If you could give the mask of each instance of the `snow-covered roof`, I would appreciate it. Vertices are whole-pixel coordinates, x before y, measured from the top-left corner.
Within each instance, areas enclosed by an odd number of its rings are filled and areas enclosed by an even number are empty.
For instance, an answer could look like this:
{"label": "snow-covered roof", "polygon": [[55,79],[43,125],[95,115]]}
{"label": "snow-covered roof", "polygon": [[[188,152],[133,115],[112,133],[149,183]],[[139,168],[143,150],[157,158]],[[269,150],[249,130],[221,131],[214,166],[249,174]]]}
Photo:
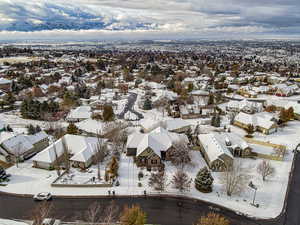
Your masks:
{"label": "snow-covered roof", "polygon": [[11,137],[6,140],[2,142],[2,146],[9,152],[12,154],[17,155],[15,154],[21,155],[35,147],[33,145],[38,142],[48,137],[48,135],[43,131],[40,132],[34,135],[21,135],[21,134]]}
{"label": "snow-covered roof", "polygon": [[55,142],[39,153],[33,158],[33,161],[51,163],[55,162],[56,158],[61,156],[64,152],[63,141],[64,139],[65,144],[67,147],[69,152],[73,155],[73,159],[83,160],[85,159],[89,159],[88,156],[92,153],[93,153],[95,148],[96,148],[98,141],[98,139],[94,137],[87,137],[76,135],[72,135],[68,134],[63,137]]}
{"label": "snow-covered roof", "polygon": [[75,108],[77,109],[71,110],[71,111],[67,117],[67,119],[87,119],[91,118],[92,113],[91,111],[91,107],[89,106],[81,106],[79,107]]}
{"label": "snow-covered roof", "polygon": [[160,120],[151,118],[145,118],[147,119],[142,119],[140,122],[140,124],[143,128],[148,130],[154,128],[156,126],[160,123]]}
{"label": "snow-covered roof", "polygon": [[270,120],[274,118],[274,116],[273,115],[267,112],[263,112],[254,114],[248,114],[241,112],[236,116],[235,121],[240,122],[247,125],[250,124],[251,124],[254,126],[258,126],[267,129],[271,128],[271,127],[276,123]]}
{"label": "snow-covered roof", "polygon": [[298,102],[294,102],[290,101],[286,103],[284,107],[286,108],[284,109],[287,109],[291,107],[293,108],[294,112],[294,113],[299,114],[300,114],[300,104]]}
{"label": "snow-covered roof", "polygon": [[211,162],[216,160],[220,158],[222,155],[226,155],[230,157],[230,158],[234,158],[233,157],[231,153],[228,149],[226,145],[225,146],[225,141],[219,134],[215,133],[211,133],[207,134],[202,134],[198,135],[198,137],[201,142],[204,149],[207,154],[207,156]]}
{"label": "snow-covered roof", "polygon": [[151,148],[159,157],[161,152],[162,151],[166,151],[175,143],[179,142],[184,143],[188,143],[188,138],[183,134],[172,133],[161,127],[159,127],[148,133],[147,134],[137,133],[139,132],[129,135],[127,142],[127,148],[136,148],[137,150],[137,155],[141,154],[142,152],[148,148]]}
{"label": "snow-covered roof", "polygon": [[0,84],[8,84],[12,83],[12,81],[4,78],[0,78]]}
{"label": "snow-covered roof", "polygon": [[177,119],[173,119],[167,120],[165,121],[167,129],[167,130],[172,131],[182,128],[189,126],[190,126],[190,124],[184,120],[180,118],[175,118]]}
{"label": "snow-covered roof", "polygon": [[105,129],[105,123],[103,123],[103,122],[91,119],[87,119],[80,122],[76,123],[77,128],[84,131],[88,133],[99,134],[103,134],[103,130]]}

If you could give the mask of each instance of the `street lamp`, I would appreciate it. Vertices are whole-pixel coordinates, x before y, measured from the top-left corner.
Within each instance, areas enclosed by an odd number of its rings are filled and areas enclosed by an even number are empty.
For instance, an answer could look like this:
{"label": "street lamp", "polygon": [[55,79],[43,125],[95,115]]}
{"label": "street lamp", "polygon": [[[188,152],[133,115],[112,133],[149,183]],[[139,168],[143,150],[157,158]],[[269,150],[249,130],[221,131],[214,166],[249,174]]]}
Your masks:
{"label": "street lamp", "polygon": [[255,201],[257,188],[253,183],[251,180],[248,186],[254,190],[254,193],[253,202],[251,203],[250,204],[256,207],[260,206],[257,204],[255,204]]}

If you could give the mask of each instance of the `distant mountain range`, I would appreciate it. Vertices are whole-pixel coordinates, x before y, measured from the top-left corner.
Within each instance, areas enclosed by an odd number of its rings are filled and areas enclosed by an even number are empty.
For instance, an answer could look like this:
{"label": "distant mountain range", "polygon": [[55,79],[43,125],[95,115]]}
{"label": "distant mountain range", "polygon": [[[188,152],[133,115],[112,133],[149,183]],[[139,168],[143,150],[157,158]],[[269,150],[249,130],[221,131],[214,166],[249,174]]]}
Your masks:
{"label": "distant mountain range", "polygon": [[42,2],[34,3],[35,1],[28,3],[24,1],[16,1],[2,0],[0,3],[0,31],[26,31],[24,32],[32,31],[53,30],[57,29],[66,30],[87,30],[91,29],[108,30],[134,30],[141,29],[146,30],[155,28],[155,24],[145,22],[130,18],[131,19],[116,19],[119,17],[111,13],[107,9],[103,9],[103,13],[99,8],[100,13],[94,13],[86,8],[81,8],[74,6]]}

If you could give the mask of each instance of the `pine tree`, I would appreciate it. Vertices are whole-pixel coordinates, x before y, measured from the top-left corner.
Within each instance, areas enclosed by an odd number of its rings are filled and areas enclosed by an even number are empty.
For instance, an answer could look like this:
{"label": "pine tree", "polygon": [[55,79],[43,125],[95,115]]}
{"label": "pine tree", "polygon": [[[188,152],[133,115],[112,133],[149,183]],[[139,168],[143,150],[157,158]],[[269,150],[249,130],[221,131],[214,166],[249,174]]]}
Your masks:
{"label": "pine tree", "polygon": [[36,131],[35,127],[31,124],[27,127],[28,133],[29,135],[33,135],[37,132]]}
{"label": "pine tree", "polygon": [[194,182],[195,182],[195,186],[197,190],[204,193],[208,193],[212,192],[212,185],[214,180],[210,172],[207,167],[204,167],[198,172]]}
{"label": "pine tree", "polygon": [[144,103],[143,109],[146,110],[151,110],[152,108],[152,103],[150,99],[148,98],[147,97]]}
{"label": "pine tree", "polygon": [[74,135],[78,134],[78,129],[75,124],[72,123],[71,122],[67,128],[67,133],[70,134]]}

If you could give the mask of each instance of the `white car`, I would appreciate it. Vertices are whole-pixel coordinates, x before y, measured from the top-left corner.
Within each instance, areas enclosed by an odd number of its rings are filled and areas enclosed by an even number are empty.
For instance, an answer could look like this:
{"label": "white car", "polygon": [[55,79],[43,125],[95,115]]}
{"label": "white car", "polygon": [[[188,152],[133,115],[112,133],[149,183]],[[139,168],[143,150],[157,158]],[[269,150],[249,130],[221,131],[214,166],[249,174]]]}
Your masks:
{"label": "white car", "polygon": [[43,193],[39,193],[35,195],[34,195],[33,199],[37,201],[41,201],[45,200],[47,201],[52,199],[52,197],[51,193],[47,192],[41,192]]}

